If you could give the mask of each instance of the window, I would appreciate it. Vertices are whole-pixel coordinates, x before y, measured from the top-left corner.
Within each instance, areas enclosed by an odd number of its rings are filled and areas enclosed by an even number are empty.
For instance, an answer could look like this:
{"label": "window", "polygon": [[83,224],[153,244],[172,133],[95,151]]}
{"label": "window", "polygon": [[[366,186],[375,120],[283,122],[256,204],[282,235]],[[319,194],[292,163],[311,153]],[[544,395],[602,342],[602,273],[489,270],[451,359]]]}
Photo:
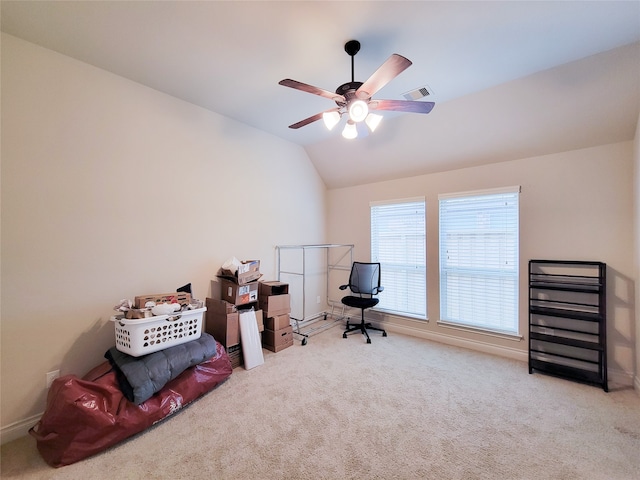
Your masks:
{"label": "window", "polygon": [[426,319],[426,262],[425,205],[424,198],[416,199],[399,200],[392,202],[375,202],[370,204],[371,216],[371,254],[372,262],[379,262],[381,266],[381,283],[385,290],[378,295],[380,302],[376,308],[392,313]]}
{"label": "window", "polygon": [[519,187],[508,188],[439,196],[440,248],[440,317],[443,322],[518,335],[518,268],[519,246]]}

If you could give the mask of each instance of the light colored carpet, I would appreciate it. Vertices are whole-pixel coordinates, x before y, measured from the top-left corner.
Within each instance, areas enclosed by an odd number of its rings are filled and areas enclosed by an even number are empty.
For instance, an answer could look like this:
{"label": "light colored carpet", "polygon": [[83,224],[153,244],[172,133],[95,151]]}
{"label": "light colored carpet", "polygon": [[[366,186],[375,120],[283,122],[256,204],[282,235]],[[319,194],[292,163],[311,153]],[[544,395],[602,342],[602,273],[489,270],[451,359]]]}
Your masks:
{"label": "light colored carpet", "polygon": [[358,334],[343,340],[339,325],[311,338],[306,346],[295,345],[276,354],[265,351],[265,364],[248,371],[237,367],[228,381],[180,413],[131,440],[84,461],[58,469],[49,468],[38,455],[34,439],[26,437],[2,446],[2,478],[49,479],[138,479],[142,478],[251,479],[598,479],[640,479],[640,396],[632,389],[615,389],[605,394],[601,389],[539,374],[530,375],[523,363],[392,333],[385,339],[374,333],[370,346]]}

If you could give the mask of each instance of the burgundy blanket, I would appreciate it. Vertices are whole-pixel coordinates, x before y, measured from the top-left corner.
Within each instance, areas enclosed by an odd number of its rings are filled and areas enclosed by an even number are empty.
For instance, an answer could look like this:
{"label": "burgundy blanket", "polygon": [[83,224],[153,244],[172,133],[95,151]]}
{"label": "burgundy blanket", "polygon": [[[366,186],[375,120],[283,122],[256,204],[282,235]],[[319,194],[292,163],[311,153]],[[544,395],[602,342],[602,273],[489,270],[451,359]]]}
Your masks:
{"label": "burgundy blanket", "polygon": [[208,360],[187,369],[165,385],[162,389],[139,406],[126,399],[119,387],[116,375],[107,361],[99,365],[81,379],[74,375],[67,375],[54,380],[48,392],[46,409],[41,419],[29,432],[36,440],[38,451],[48,464],[55,467],[68,465],[100,452],[142,431],[171,415],[217,386],[232,374],[230,359],[221,344],[216,341],[216,354]]}

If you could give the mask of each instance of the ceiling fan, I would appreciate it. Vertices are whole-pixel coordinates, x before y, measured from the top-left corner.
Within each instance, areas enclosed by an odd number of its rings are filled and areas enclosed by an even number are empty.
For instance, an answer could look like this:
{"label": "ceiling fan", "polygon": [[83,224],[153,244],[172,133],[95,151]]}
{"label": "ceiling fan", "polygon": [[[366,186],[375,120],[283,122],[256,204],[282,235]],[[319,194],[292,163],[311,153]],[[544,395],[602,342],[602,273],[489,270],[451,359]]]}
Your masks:
{"label": "ceiling fan", "polygon": [[373,133],[383,116],[368,112],[378,110],[382,110],[428,114],[434,107],[434,102],[427,102],[404,100],[382,100],[372,99],[373,95],[412,64],[410,60],[398,54],[391,55],[364,83],[355,81],[354,76],[354,57],[360,49],[360,43],[355,40],[350,40],[345,45],[345,51],[351,58],[351,81],[341,85],[333,92],[290,79],[284,79],[278,84],[327,98],[335,102],[337,107],[322,112],[290,125],[289,128],[296,129],[322,119],[329,130],[336,125],[344,114],[348,114],[348,120],[342,135],[346,138],[357,138],[357,129],[356,125],[364,121]]}

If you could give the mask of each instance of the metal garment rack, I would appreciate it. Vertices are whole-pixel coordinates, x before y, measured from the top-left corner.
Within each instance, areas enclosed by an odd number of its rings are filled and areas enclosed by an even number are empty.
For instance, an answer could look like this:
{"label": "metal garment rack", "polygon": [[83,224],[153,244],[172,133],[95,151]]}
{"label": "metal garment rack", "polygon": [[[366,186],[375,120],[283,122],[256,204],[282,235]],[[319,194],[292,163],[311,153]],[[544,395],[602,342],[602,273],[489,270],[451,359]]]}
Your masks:
{"label": "metal garment rack", "polygon": [[[353,244],[312,244],[308,245],[276,245],[277,257],[277,273],[278,281],[281,281],[281,274],[292,275],[302,279],[302,318],[291,317],[295,322],[294,334],[300,337],[302,345],[306,345],[310,336],[321,332],[333,326],[344,317],[334,317],[334,306],[339,303],[330,298],[330,273],[335,270],[350,271],[353,260]],[[331,306],[331,312],[326,311],[307,316],[306,296],[307,292],[307,254],[308,250],[324,250],[326,262],[326,305]],[[283,270],[282,253],[287,250],[296,250],[302,253],[302,261],[299,269]],[[336,251],[341,254],[333,262],[329,251]],[[313,324],[322,320],[326,320],[330,317],[331,321],[317,326]],[[348,256],[348,265],[344,263]],[[341,248],[345,252],[340,252]],[[304,333],[301,329],[305,329]]]}

